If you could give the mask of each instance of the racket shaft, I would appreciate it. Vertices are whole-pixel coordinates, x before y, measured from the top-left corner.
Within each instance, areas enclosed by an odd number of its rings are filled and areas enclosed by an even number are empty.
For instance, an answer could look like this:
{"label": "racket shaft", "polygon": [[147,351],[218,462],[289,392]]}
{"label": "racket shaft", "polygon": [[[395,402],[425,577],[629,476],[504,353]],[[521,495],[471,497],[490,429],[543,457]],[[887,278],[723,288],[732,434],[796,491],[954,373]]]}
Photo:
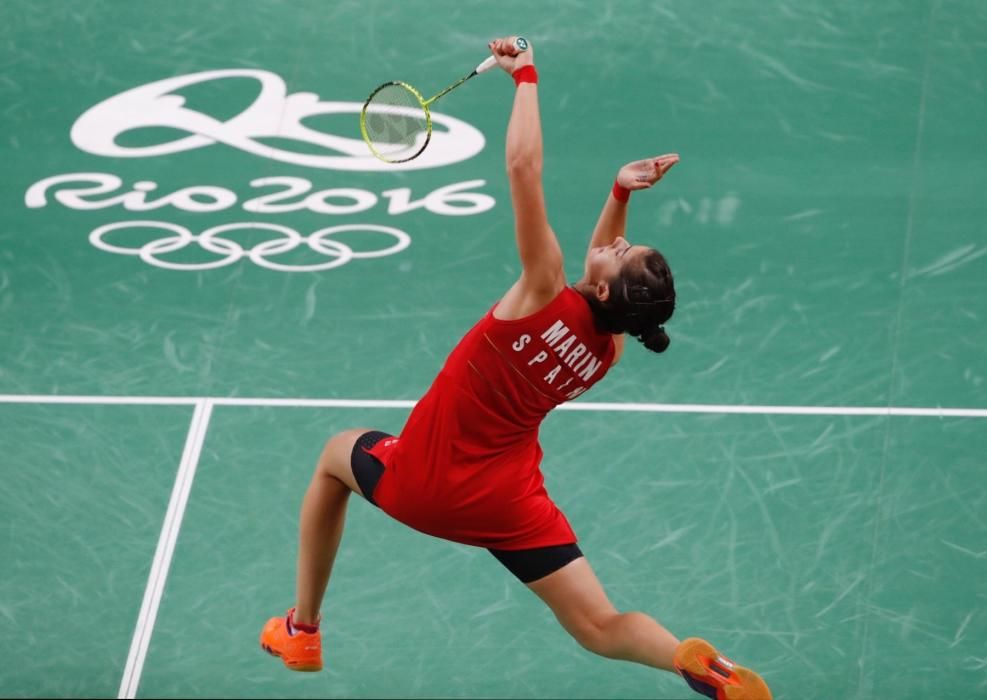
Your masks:
{"label": "racket shaft", "polygon": [[[491,55],[478,65],[471,73],[424,102],[426,107],[441,97],[447,94],[471,78],[477,75],[485,72],[497,65],[497,60],[495,56]],[[517,37],[514,42],[514,47],[519,53],[527,50],[527,41],[520,37]]]}

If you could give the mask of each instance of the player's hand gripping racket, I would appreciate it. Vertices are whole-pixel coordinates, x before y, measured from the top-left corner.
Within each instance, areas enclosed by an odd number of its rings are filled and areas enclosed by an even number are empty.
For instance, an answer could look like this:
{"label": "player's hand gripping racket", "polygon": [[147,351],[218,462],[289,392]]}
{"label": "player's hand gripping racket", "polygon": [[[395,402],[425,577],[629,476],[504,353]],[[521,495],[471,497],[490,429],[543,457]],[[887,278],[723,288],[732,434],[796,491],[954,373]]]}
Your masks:
{"label": "player's hand gripping racket", "polygon": [[[374,156],[389,163],[400,163],[410,161],[422,153],[430,142],[432,127],[429,106],[436,101],[473,77],[484,72],[497,65],[496,57],[491,55],[481,63],[469,74],[427,100],[410,84],[400,81],[387,82],[376,88],[366,100],[360,115],[360,126],[362,135]],[[519,53],[527,50],[528,42],[522,37],[516,37],[513,48]]]}

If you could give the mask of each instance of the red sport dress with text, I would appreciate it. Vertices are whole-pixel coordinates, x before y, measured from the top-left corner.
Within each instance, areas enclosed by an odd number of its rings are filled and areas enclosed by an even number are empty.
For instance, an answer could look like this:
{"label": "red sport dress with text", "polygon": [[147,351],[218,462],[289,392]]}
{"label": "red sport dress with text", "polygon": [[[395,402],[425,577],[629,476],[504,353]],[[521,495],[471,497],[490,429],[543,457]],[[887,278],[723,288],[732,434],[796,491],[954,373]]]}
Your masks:
{"label": "red sport dress with text", "polygon": [[537,436],[542,419],[555,407],[582,394],[606,374],[614,358],[613,335],[596,330],[589,303],[568,285],[544,309],[518,320],[496,320],[491,309],[457,344],[425,396],[417,403],[399,437],[382,440],[369,451],[386,466],[373,495],[380,508],[399,521],[428,534],[466,544],[497,549],[515,550],[575,543],[576,537],[566,518],[546,493],[540,466],[542,452]]}

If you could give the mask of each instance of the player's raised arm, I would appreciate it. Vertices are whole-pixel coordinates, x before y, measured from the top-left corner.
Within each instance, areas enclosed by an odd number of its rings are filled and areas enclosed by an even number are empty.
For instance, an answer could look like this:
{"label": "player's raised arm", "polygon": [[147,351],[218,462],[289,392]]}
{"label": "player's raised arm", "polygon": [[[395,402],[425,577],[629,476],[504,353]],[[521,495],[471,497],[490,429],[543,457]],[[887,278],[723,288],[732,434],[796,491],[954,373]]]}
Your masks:
{"label": "player's raised arm", "polygon": [[522,267],[520,286],[528,297],[529,293],[543,299],[550,298],[559,292],[565,284],[562,253],[555,235],[548,222],[542,182],[543,150],[537,91],[537,75],[534,65],[532,48],[528,44],[526,50],[519,50],[514,36],[492,41],[489,46],[499,65],[515,79],[517,87],[506,139],[506,166],[510,184],[515,221],[515,234]]}
{"label": "player's raised arm", "polygon": [[624,236],[626,226],[627,206],[630,192],[651,187],[665,175],[679,160],[679,155],[672,153],[632,162],[625,165],[619,170],[614,186],[604,205],[590,241],[589,250],[610,245],[618,237]]}
{"label": "player's raised arm", "polygon": [[[678,154],[666,154],[660,156],[628,163],[620,169],[611,192],[608,196],[591,237],[585,264],[588,273],[590,265],[590,260],[594,250],[611,246],[618,237],[624,237],[626,226],[628,200],[631,191],[649,188],[664,176],[679,160]],[[615,334],[615,349],[613,364],[619,362],[624,350],[624,334]]]}

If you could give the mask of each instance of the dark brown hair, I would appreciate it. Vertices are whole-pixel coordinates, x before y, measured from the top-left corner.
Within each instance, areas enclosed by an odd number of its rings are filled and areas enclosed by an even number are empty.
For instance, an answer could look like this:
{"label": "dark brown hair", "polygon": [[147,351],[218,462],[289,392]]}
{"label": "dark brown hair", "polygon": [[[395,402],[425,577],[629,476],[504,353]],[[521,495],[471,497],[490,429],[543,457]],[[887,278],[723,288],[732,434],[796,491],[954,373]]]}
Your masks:
{"label": "dark brown hair", "polygon": [[672,316],[675,306],[675,294],[673,277],[666,260],[657,250],[650,249],[644,255],[624,267],[619,275],[609,283],[609,298],[603,303],[592,294],[585,295],[593,312],[597,327],[603,331],[613,333],[627,333],[634,336],[650,350],[659,353],[668,347],[670,340],[662,325]]}

